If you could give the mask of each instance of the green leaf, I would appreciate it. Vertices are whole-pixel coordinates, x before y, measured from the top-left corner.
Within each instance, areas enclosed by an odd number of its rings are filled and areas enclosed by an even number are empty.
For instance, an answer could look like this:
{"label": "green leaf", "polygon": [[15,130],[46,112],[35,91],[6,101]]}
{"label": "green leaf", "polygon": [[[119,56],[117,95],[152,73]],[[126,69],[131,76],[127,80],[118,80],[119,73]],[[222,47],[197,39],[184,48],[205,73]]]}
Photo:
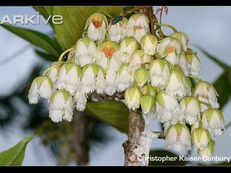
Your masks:
{"label": "green leaf", "polygon": [[220,103],[220,108],[222,109],[225,104],[229,101],[231,94],[231,84],[230,80],[231,78],[230,71],[226,71],[224,72],[217,78],[213,84],[219,96],[218,99],[219,105]]}
{"label": "green leaf", "polygon": [[58,56],[62,53],[62,49],[60,45],[57,42],[57,41],[51,38],[47,35],[43,33],[33,30],[14,26],[5,24],[1,24],[0,26],[13,33],[25,40],[29,42],[33,45],[35,46],[43,49],[49,53],[54,56]]}
{"label": "green leaf", "polygon": [[90,114],[95,116],[105,122],[111,125],[120,131],[124,133],[128,133],[128,121],[129,111],[126,106],[121,102],[110,100],[111,101],[95,102],[91,102],[87,103],[86,110],[86,112]]}
{"label": "green leaf", "polygon": [[58,56],[54,56],[50,54],[48,54],[44,52],[39,50],[35,50],[35,53],[40,57],[46,60],[51,61],[57,61],[58,60]]}
{"label": "green leaf", "polygon": [[[41,14],[44,18],[45,19],[47,20],[49,16],[53,14],[52,11],[53,13],[53,6],[33,6],[34,9]],[[48,20],[50,21],[48,21],[51,26],[53,27],[53,24],[51,19]]]}
{"label": "green leaf", "polygon": [[206,54],[206,58],[207,57],[211,60],[213,61],[218,65],[225,70],[229,69],[231,68],[220,60],[218,60],[220,59],[212,55],[208,52],[206,51],[202,48],[196,45],[194,46],[197,47],[205,56]]}
{"label": "green leaf", "polygon": [[185,165],[189,162],[182,160],[181,160],[180,156],[179,156],[176,154],[167,150],[163,150],[162,149],[158,150],[151,150],[149,156],[149,166],[155,166],[153,165],[158,166],[156,165],[164,166],[162,165],[168,166],[166,165],[172,166],[170,165],[181,166]]}
{"label": "green leaf", "polygon": [[66,49],[67,49],[73,46],[76,42],[78,38],[81,38],[83,30],[84,30],[85,24],[87,20],[90,15],[96,12],[100,12],[108,14],[112,16],[115,16],[120,15],[123,9],[121,5],[121,7],[115,6],[54,6],[53,9],[53,14],[59,15],[63,16],[63,24],[58,25],[54,25],[54,29],[56,33],[57,40],[62,47]]}
{"label": "green leaf", "polygon": [[26,147],[29,142],[33,139],[33,136],[28,136],[30,137],[27,137],[22,140],[14,146],[0,153],[0,166],[20,166],[22,163],[24,158],[25,152]]}

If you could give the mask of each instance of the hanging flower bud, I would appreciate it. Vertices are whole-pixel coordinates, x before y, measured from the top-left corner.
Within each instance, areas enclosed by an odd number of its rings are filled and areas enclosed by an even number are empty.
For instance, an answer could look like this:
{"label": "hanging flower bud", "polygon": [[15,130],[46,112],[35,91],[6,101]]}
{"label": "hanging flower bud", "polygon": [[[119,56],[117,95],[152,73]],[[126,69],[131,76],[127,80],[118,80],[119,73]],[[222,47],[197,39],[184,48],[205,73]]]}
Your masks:
{"label": "hanging flower bud", "polygon": [[217,101],[217,93],[214,87],[209,83],[204,81],[201,81],[197,83],[194,90],[194,95],[196,98],[197,96],[200,101],[211,105],[211,107],[215,109],[219,108],[219,105]]}
{"label": "hanging flower bud", "polygon": [[153,60],[150,65],[150,78],[152,86],[163,88],[166,86],[166,83],[169,78],[170,71],[169,66],[167,62],[168,61],[166,61],[162,59],[155,59],[157,60]]}
{"label": "hanging flower bud", "polygon": [[93,93],[96,88],[96,80],[98,72],[99,72],[100,66],[99,66],[96,64],[87,64],[89,65],[85,65],[82,70],[82,77],[81,81],[82,85],[82,92],[87,94],[88,93]]}
{"label": "hanging flower bud", "polygon": [[137,50],[132,54],[131,59],[131,61],[129,63],[129,67],[133,69],[133,70],[137,70],[139,68],[143,65],[150,63],[151,59],[151,56],[150,56],[145,53],[144,54],[144,50]]}
{"label": "hanging flower bud", "polygon": [[94,41],[101,41],[105,39],[106,29],[108,24],[107,21],[106,16],[102,15],[104,14],[97,13],[95,13],[91,15],[88,19],[86,24],[85,29],[87,29],[88,37]]}
{"label": "hanging flower bud", "polygon": [[180,101],[181,108],[184,114],[186,122],[191,125],[192,125],[198,121],[199,121],[200,117],[200,103],[196,98],[192,97],[187,96],[189,97],[184,97],[181,101],[181,103]]}
{"label": "hanging flower bud", "polygon": [[53,85],[51,79],[48,78],[44,76],[40,76],[42,77],[38,77],[34,79],[29,90],[28,98],[31,105],[32,104],[37,104],[38,102],[39,97],[46,98],[44,99],[49,99],[52,93],[53,87]]}
{"label": "hanging flower bud", "polygon": [[117,50],[119,49],[119,45],[117,43],[110,41],[106,41],[102,43],[98,46],[98,48],[96,58],[96,64],[97,64],[104,68],[104,69],[108,68],[108,65],[111,59],[118,59],[118,54]]}
{"label": "hanging flower bud", "polygon": [[172,125],[170,126],[167,131],[166,135],[166,139],[168,148],[173,147],[173,149],[179,152],[189,150],[191,149],[191,138],[190,133],[187,127],[188,126],[186,126],[182,124],[178,123],[174,125]]}
{"label": "hanging flower bud", "polygon": [[144,68],[139,68],[141,69],[136,70],[135,75],[135,80],[138,86],[140,87],[144,86],[149,79],[149,72],[148,70]]}
{"label": "hanging flower bud", "polygon": [[202,126],[209,131],[212,137],[214,137],[218,135],[221,135],[224,131],[225,126],[224,125],[224,118],[221,111],[220,111],[216,109],[209,109],[205,111],[202,115]]}
{"label": "hanging flower bud", "polygon": [[211,139],[211,137],[208,131],[209,130],[207,130],[203,128],[199,127],[200,128],[195,128],[192,132],[192,139],[193,143],[197,149],[202,149],[207,148]]}
{"label": "hanging flower bud", "polygon": [[76,63],[82,67],[83,66],[87,64],[90,64],[94,62],[94,58],[96,50],[96,46],[94,42],[95,41],[90,40],[89,38],[85,37],[86,38],[82,38],[77,41],[75,48],[75,63]]}
{"label": "hanging flower bud", "polygon": [[183,50],[186,51],[188,46],[189,40],[188,36],[183,32],[175,32],[173,33],[169,36],[177,39],[181,42],[181,43]]}
{"label": "hanging flower bud", "polygon": [[192,50],[188,48],[186,52],[181,54],[180,59],[180,66],[184,72],[186,76],[187,75],[199,75],[200,71],[200,61],[199,59]]}
{"label": "hanging flower bud", "polygon": [[208,146],[208,147],[202,149],[198,149],[198,154],[202,157],[211,157],[214,152],[214,145],[215,147],[214,142],[213,140],[210,140]]}
{"label": "hanging flower bud", "polygon": [[141,40],[141,46],[145,53],[152,56],[156,53],[156,50],[158,42],[157,38],[153,35],[149,34],[145,35]]}
{"label": "hanging flower bud", "polygon": [[184,116],[180,108],[180,106],[177,101],[177,99],[173,96],[168,95],[162,91],[161,91],[157,94],[156,101],[156,111],[155,115],[157,119],[161,121],[163,123],[168,122],[166,121],[171,121],[172,125],[173,124],[179,121],[180,122],[182,122],[184,118]]}
{"label": "hanging flower bud", "polygon": [[109,32],[109,39],[112,41],[118,42],[124,38],[125,36],[126,38],[127,32],[127,23],[128,21],[126,17],[120,17],[123,19],[121,20],[115,24],[112,24],[109,29],[108,34]]}
{"label": "hanging flower bud", "polygon": [[159,44],[157,48],[157,55],[162,58],[164,58],[169,62],[174,65],[179,64],[179,59],[181,52],[182,54],[182,49],[180,41],[176,39],[171,37],[167,37],[167,38],[162,39]]}
{"label": "hanging flower bud", "polygon": [[79,85],[80,85],[81,71],[80,67],[78,65],[71,63],[65,63],[61,68],[59,72],[57,83],[57,88],[60,89],[64,89],[70,92],[72,96],[75,92],[77,90]]}
{"label": "hanging flower bud", "polygon": [[72,97],[68,91],[64,90],[59,90],[55,92],[54,92],[50,98],[49,105],[49,116],[53,122],[60,122],[63,120],[69,121],[69,123],[72,119],[73,113],[73,107],[74,101]]}
{"label": "hanging flower bud", "polygon": [[120,43],[120,50],[119,48],[120,54],[120,61],[123,63],[128,63],[130,62],[130,58],[134,51],[138,49],[139,48],[139,44],[138,43],[134,38],[130,37],[127,37],[123,39]]}
{"label": "hanging flower bud", "polygon": [[188,85],[188,84],[185,77],[183,72],[182,72],[180,68],[175,68],[177,67],[173,68],[168,81],[167,82],[166,89],[166,93],[170,95],[175,96],[179,99],[184,98],[182,97],[187,96],[191,95],[191,92],[187,89]]}
{"label": "hanging flower bud", "polygon": [[54,64],[53,62],[47,70],[46,74],[48,78],[50,78],[54,85],[57,80],[59,71],[64,62],[54,62]]}
{"label": "hanging flower bud", "polygon": [[135,14],[131,16],[128,21],[128,36],[133,36],[139,43],[140,41],[144,35],[148,34],[149,33],[150,33],[149,25],[149,21],[148,17],[143,14]]}
{"label": "hanging flower bud", "polygon": [[142,96],[140,101],[142,110],[142,113],[146,114],[152,111],[155,103],[155,100],[153,96],[147,95],[146,96]]}
{"label": "hanging flower bud", "polygon": [[133,73],[134,73],[132,69],[131,70],[127,64],[123,64],[120,68],[117,74],[116,80],[117,88],[118,91],[121,92],[125,90],[130,87],[133,81],[134,81],[134,77]]}
{"label": "hanging flower bud", "polygon": [[140,100],[142,95],[141,94],[140,90],[137,88],[128,88],[125,92],[125,102],[129,109],[134,111],[135,110],[139,108],[140,104]]}

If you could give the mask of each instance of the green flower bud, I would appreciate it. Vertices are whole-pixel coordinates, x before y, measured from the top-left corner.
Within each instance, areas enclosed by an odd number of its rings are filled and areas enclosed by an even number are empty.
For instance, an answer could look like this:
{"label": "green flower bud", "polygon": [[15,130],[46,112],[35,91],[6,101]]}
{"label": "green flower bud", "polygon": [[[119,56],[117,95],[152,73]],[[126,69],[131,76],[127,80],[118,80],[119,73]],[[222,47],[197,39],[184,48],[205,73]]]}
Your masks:
{"label": "green flower bud", "polygon": [[135,80],[138,86],[140,87],[144,86],[149,79],[149,72],[148,70],[144,68],[139,68],[141,69],[136,70],[135,75]]}
{"label": "green flower bud", "polygon": [[149,95],[145,95],[147,96],[142,96],[141,99],[141,104],[142,112],[145,114],[152,111],[153,107],[154,107],[155,101],[154,97]]}

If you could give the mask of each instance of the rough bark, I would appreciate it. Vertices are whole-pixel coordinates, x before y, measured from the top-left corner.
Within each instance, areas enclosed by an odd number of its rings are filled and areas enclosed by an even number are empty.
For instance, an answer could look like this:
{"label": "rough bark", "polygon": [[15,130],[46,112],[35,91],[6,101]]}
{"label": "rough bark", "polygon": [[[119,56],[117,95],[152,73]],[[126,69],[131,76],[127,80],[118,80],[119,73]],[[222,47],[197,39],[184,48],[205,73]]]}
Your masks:
{"label": "rough bark", "polygon": [[76,164],[79,165],[84,166],[88,165],[89,159],[89,150],[87,146],[86,130],[88,122],[86,117],[83,112],[76,111],[75,114],[77,114],[73,117],[75,117],[74,121],[75,125],[75,141],[76,159]]}
{"label": "rough bark", "polygon": [[148,166],[148,161],[149,153],[151,145],[151,138],[149,135],[148,124],[148,120],[146,117],[134,112],[130,112],[129,117],[129,121],[128,140],[124,143],[123,144],[125,156],[125,160],[124,165],[127,166]]}

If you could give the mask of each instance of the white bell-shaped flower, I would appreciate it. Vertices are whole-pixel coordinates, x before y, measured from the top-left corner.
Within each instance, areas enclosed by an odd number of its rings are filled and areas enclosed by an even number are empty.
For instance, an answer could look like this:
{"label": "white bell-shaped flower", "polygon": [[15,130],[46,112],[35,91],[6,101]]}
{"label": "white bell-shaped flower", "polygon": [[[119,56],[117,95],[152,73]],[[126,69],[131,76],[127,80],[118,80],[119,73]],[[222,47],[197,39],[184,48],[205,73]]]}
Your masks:
{"label": "white bell-shaped flower", "polygon": [[57,88],[60,89],[64,89],[70,92],[71,95],[75,95],[74,94],[78,88],[80,84],[81,74],[81,70],[79,66],[75,64],[71,63],[65,63],[61,68],[59,72],[57,83]]}
{"label": "white bell-shaped flower", "polygon": [[194,90],[193,95],[199,99],[200,101],[208,104],[212,106],[211,107],[215,109],[219,108],[219,104],[217,100],[217,93],[214,87],[209,83],[205,81],[201,81],[197,83]]}
{"label": "white bell-shaped flower", "polygon": [[100,94],[104,94],[103,93],[105,89],[105,74],[102,68],[99,67],[99,68],[96,78],[96,93]]}
{"label": "white bell-shaped flower", "polygon": [[106,94],[111,96],[112,95],[116,92],[117,88],[117,83],[116,81],[117,73],[120,67],[120,62],[118,58],[119,57],[113,56],[114,57],[109,60],[109,62],[108,67],[106,71],[105,84],[105,91],[104,91]]}
{"label": "white bell-shaped flower", "polygon": [[127,35],[130,36],[134,37],[139,43],[140,41],[144,35],[149,34],[150,32],[149,25],[149,21],[148,17],[143,14],[135,14],[131,16],[128,21],[128,31]]}
{"label": "white bell-shaped flower", "polygon": [[192,50],[188,48],[186,52],[185,53],[183,52],[180,57],[180,62],[179,64],[186,76],[187,75],[199,75],[200,71],[200,61],[199,59]]}
{"label": "white bell-shaped flower", "polygon": [[87,64],[89,65],[85,65],[82,70],[82,75],[81,82],[82,92],[86,94],[94,92],[96,89],[97,73],[98,75],[99,70],[101,67],[99,65],[95,64]]}
{"label": "white bell-shaped flower", "polygon": [[123,63],[129,63],[131,58],[131,56],[135,50],[137,50],[139,48],[139,44],[138,43],[134,38],[130,37],[125,37],[120,43],[120,49],[119,47],[120,56],[119,54],[120,60]]}
{"label": "white bell-shaped flower", "polygon": [[168,148],[174,147],[173,148],[174,150],[179,152],[184,151],[190,150],[191,148],[191,137],[188,127],[180,123],[176,123],[178,124],[172,125],[170,126],[167,131],[166,135],[166,139]]}
{"label": "white bell-shaped flower", "polygon": [[29,90],[28,99],[30,104],[37,104],[39,99],[39,97],[46,98],[44,99],[49,99],[52,93],[53,87],[52,80],[44,76],[42,76],[34,79]]}
{"label": "white bell-shaped flower", "polygon": [[150,78],[152,86],[156,87],[165,88],[166,86],[167,80],[169,79],[170,71],[169,65],[168,62],[162,59],[156,59],[152,61],[150,65],[150,71],[149,69],[150,74]]}
{"label": "white bell-shaped flower", "polygon": [[163,123],[170,121],[171,121],[171,124],[175,124],[177,122],[182,122],[184,118],[184,116],[182,112],[179,104],[176,98],[176,97],[168,95],[163,91],[161,91],[157,94],[156,99],[156,111],[155,115],[157,119],[161,121]]}
{"label": "white bell-shaped flower", "polygon": [[200,120],[200,102],[196,99],[198,98],[187,96],[182,99],[180,103],[183,114],[184,112],[185,121],[189,124],[191,125],[195,123]]}
{"label": "white bell-shaped flower", "polygon": [[165,37],[167,38],[162,39],[158,45],[157,48],[157,55],[162,58],[164,58],[169,62],[174,65],[179,64],[179,61],[180,55],[182,52],[182,47],[180,41],[174,38],[170,37]]}
{"label": "white bell-shaped flower", "polygon": [[112,23],[109,28],[108,35],[109,33],[109,38],[111,41],[120,42],[120,40],[121,40],[125,37],[127,36],[127,22],[128,22],[127,18],[119,16],[121,17],[121,20],[118,22],[114,24]]}
{"label": "white bell-shaped flower", "polygon": [[95,41],[90,40],[90,39],[86,37],[78,40],[75,47],[75,63],[76,63],[82,67],[83,66],[87,64],[90,64],[94,62],[94,58],[96,53],[96,46],[94,42]]}
{"label": "white bell-shaped flower", "polygon": [[192,139],[194,146],[195,144],[196,149],[202,149],[207,148],[211,139],[211,137],[209,131],[204,128],[200,127],[196,128],[195,127],[192,131]]}
{"label": "white bell-shaped flower", "polygon": [[74,97],[76,104],[76,110],[80,111],[84,111],[86,107],[87,101],[87,95],[84,93],[83,93],[81,89],[79,90],[75,93]]}
{"label": "white bell-shaped flower", "polygon": [[47,77],[51,79],[54,85],[55,85],[55,84],[57,80],[59,71],[61,67],[61,66],[65,63],[61,61],[61,62],[59,61],[57,62],[52,63],[48,69],[47,69],[46,73]]}
{"label": "white bell-shaped flower", "polygon": [[120,68],[118,72],[117,71],[116,81],[115,81],[117,86],[117,90],[120,92],[123,92],[124,91],[131,86],[131,85],[134,80],[134,71],[130,68],[129,67],[127,64],[123,64]]}
{"label": "white bell-shaped flower", "polygon": [[153,35],[152,34],[148,34],[144,36],[141,40],[141,47],[144,51],[147,54],[152,56],[156,53],[156,49],[158,44],[158,42],[157,38]]}
{"label": "white bell-shaped flower", "polygon": [[169,36],[177,39],[181,42],[183,50],[186,51],[188,46],[189,40],[188,36],[183,32],[175,32],[173,33]]}
{"label": "white bell-shaped flower", "polygon": [[171,72],[170,75],[169,80],[167,82],[166,89],[166,93],[172,96],[176,96],[178,100],[179,99],[183,98],[185,96],[190,96],[191,94],[191,90],[188,89],[189,85],[187,82],[187,80],[184,74],[181,70],[180,68],[174,67]]}
{"label": "white bell-shaped flower", "polygon": [[108,67],[111,59],[119,59],[118,57],[119,51],[118,53],[119,45],[115,42],[110,41],[106,41],[102,43],[98,46],[97,52],[95,52],[96,56],[95,57],[96,64],[100,65],[100,66],[106,70]]}
{"label": "white bell-shaped flower", "polygon": [[125,92],[125,102],[129,109],[134,111],[140,107],[140,103],[141,97],[142,96],[140,90],[138,88],[134,87],[130,88],[128,88]]}
{"label": "white bell-shaped flower", "polygon": [[49,103],[49,116],[53,122],[57,123],[62,121],[63,120],[69,121],[69,123],[72,119],[73,114],[73,110],[74,100],[71,95],[68,91],[61,89],[63,90],[59,90],[55,92],[54,92],[50,98]]}
{"label": "white bell-shaped flower", "polygon": [[224,122],[224,118],[221,111],[216,109],[209,109],[204,112],[203,111],[202,118],[202,126],[209,131],[211,135],[213,138],[217,136],[222,134],[224,131],[225,127]]}
{"label": "white bell-shaped flower", "polygon": [[139,68],[143,65],[150,63],[151,59],[151,56],[147,55],[149,54],[144,53],[144,50],[137,50],[132,54],[131,59],[129,63],[129,67],[133,69],[133,70],[137,70]]}
{"label": "white bell-shaped flower", "polygon": [[85,26],[85,29],[87,29],[87,33],[89,38],[94,41],[103,41],[105,38],[107,26],[108,25],[106,16],[100,13],[93,13],[88,19]]}
{"label": "white bell-shaped flower", "polygon": [[211,157],[214,152],[214,150],[215,144],[213,140],[210,140],[208,146],[208,147],[200,149],[198,149],[198,154],[202,157]]}

